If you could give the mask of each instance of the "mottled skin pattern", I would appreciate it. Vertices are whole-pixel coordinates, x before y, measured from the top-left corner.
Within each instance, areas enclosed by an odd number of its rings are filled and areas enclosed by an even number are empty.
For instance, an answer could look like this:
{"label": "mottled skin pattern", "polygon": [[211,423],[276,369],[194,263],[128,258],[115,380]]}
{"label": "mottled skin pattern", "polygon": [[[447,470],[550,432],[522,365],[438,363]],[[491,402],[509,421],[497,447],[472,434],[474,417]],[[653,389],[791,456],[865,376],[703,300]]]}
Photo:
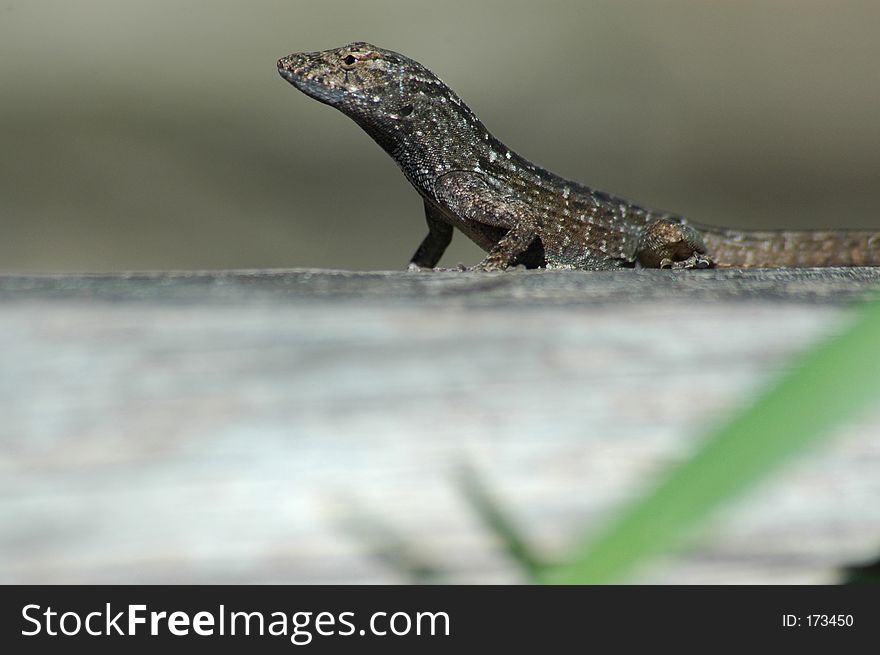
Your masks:
{"label": "mottled skin pattern", "polygon": [[694,224],[678,216],[650,210],[558,176],[527,161],[495,138],[456,94],[424,66],[400,54],[359,41],[343,47],[319,52],[294,53],[278,61],[279,74],[302,92],[343,112],[361,126],[397,163],[423,199],[429,232],[411,259],[410,268],[434,268],[451,240],[454,226],[489,253],[476,269],[497,270],[521,263],[529,267],[600,269],[635,266],[680,268],[880,265],[880,233],[841,231],[737,231]]}

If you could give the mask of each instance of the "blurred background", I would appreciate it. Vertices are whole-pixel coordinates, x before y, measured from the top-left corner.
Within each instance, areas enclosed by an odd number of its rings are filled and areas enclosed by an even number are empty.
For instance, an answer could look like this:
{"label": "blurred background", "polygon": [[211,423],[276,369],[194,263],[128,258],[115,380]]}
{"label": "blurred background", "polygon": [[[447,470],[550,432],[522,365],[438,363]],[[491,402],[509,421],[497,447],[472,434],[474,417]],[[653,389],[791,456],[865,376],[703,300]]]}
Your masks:
{"label": "blurred background", "polygon": [[[425,231],[420,200],[388,157],[346,117],[299,94],[276,75],[275,59],[292,51],[324,49],[360,39],[403,52],[428,66],[453,87],[502,141],[535,162],[565,176],[651,206],[678,212],[706,223],[763,227],[880,227],[880,74],[879,4],[875,2],[634,0],[531,2],[294,1],[224,1],[0,0],[0,271],[309,267],[392,269],[403,267]],[[480,252],[459,233],[443,263],[476,263]]]}

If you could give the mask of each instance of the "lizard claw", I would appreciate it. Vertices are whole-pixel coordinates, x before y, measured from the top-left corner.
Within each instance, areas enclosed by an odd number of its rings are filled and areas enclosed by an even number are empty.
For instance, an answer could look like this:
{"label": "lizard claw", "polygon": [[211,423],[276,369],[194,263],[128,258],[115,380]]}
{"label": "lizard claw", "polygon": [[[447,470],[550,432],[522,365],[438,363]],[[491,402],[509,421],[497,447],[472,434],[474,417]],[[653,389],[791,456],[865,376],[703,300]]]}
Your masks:
{"label": "lizard claw", "polygon": [[674,261],[668,258],[664,258],[659,265],[661,269],[666,268],[674,270],[703,269],[714,267],[715,263],[708,255],[694,252],[691,256],[686,259],[678,261]]}
{"label": "lizard claw", "polygon": [[473,266],[467,267],[464,270],[471,272],[497,272],[504,271],[506,267],[495,262],[489,261],[490,262],[484,261]]}

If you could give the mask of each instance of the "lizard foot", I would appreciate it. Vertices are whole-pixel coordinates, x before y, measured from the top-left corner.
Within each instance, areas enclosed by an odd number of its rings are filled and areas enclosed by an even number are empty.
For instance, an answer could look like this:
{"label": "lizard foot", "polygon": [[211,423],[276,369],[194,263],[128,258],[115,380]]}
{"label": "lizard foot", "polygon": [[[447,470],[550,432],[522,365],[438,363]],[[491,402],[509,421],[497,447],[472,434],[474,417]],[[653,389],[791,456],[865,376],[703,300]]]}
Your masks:
{"label": "lizard foot", "polygon": [[[457,270],[472,272],[501,272],[508,271],[527,270],[527,266],[523,264],[504,265],[494,262],[486,262],[485,260],[476,265],[468,267],[460,264]],[[453,271],[457,269],[449,269]]]}
{"label": "lizard foot", "polygon": [[666,219],[661,219],[650,225],[641,236],[637,253],[637,260],[643,266],[649,268],[669,268],[677,270],[705,268],[713,267],[715,263],[706,252],[707,249],[699,232],[691,226]]}
{"label": "lizard foot", "polygon": [[691,256],[684,260],[676,261],[666,258],[660,261],[659,268],[666,268],[674,270],[697,269],[704,269],[714,267],[715,263],[708,255],[700,253],[694,252]]}
{"label": "lizard foot", "polygon": [[412,263],[410,263],[405,270],[406,272],[415,273],[453,272],[462,272],[478,270],[480,271],[487,270],[482,268],[478,265],[473,267],[469,267],[460,263],[451,267],[425,267]]}
{"label": "lizard foot", "polygon": [[490,254],[477,264],[466,268],[467,271],[490,272],[496,272],[505,270],[507,267],[499,258],[493,254]]}

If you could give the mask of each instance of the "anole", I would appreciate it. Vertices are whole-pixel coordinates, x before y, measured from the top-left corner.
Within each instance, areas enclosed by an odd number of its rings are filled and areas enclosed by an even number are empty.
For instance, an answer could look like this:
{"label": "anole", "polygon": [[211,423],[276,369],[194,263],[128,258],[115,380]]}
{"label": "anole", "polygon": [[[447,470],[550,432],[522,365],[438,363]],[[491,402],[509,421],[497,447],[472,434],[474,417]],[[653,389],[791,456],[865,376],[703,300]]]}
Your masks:
{"label": "anole", "polygon": [[421,64],[400,54],[363,42],[318,52],[293,53],[277,61],[280,75],[305,94],[337,109],[355,121],[393,158],[424,201],[428,233],[409,262],[412,269],[436,267],[457,228],[489,254],[474,268],[493,271],[513,266],[585,269],[589,270],[639,266],[669,268],[855,266],[880,266],[880,232],[836,230],[817,231],[746,231],[699,225],[674,214],[654,211],[556,175],[526,160],[494,137],[468,107],[448,86]]}

